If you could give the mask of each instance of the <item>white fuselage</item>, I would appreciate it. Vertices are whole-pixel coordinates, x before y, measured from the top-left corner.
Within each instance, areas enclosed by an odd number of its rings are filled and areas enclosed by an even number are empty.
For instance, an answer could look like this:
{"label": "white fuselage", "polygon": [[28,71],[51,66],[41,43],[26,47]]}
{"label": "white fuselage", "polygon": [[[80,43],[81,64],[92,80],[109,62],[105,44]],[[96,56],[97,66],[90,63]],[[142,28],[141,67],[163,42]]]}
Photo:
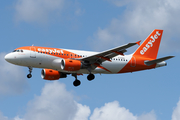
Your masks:
{"label": "white fuselage", "polygon": [[[47,54],[39,52],[35,52],[30,50],[23,50],[23,52],[12,52],[6,55],[5,58],[7,61],[13,64],[17,65],[30,67],[37,68],[43,68],[56,70],[62,72],[68,72],[61,69],[60,64],[60,63],[63,58],[56,56],[54,56]],[[94,73],[100,73],[108,74],[117,73],[131,60],[132,56],[133,55],[129,55],[121,56],[123,55],[119,55],[111,59],[111,63],[110,61],[106,61],[101,64],[101,66],[102,66],[108,70],[102,69],[98,67],[91,72]],[[69,51],[83,57],[87,57],[99,53],[97,52],[93,52],[76,50],[64,49],[65,50]],[[72,71],[69,73],[76,73],[89,74],[89,71],[86,69],[82,69],[78,71]]]}

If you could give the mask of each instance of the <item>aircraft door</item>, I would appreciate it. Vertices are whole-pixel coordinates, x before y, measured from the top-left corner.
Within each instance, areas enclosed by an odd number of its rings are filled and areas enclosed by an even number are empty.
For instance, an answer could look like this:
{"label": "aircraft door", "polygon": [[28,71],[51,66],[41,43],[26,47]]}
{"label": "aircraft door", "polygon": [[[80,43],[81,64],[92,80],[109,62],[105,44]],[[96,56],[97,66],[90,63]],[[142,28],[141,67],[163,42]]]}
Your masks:
{"label": "aircraft door", "polygon": [[30,53],[30,58],[36,58],[36,48],[32,46],[30,49],[31,50]]}
{"label": "aircraft door", "polygon": [[131,67],[136,67],[136,59],[133,55],[132,57],[131,62]]}

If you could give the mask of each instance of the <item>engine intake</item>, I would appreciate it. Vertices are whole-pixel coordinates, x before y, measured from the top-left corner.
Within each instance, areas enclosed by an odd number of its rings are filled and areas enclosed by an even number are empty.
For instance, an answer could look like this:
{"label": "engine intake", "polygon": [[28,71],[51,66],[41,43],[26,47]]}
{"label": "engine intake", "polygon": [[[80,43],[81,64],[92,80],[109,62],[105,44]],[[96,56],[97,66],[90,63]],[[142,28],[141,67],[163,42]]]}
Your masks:
{"label": "engine intake", "polygon": [[82,68],[82,64],[81,61],[77,60],[67,59],[62,59],[61,64],[61,68],[62,70],[71,71],[77,71],[81,69]]}

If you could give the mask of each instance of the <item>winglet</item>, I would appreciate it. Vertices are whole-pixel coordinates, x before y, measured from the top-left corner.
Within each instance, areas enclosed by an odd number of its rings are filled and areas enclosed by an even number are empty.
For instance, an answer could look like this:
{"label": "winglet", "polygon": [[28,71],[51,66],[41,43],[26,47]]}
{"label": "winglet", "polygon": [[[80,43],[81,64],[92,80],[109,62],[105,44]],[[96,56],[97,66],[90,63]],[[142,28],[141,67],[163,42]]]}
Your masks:
{"label": "winglet", "polygon": [[136,42],[140,47],[141,40],[137,42]]}

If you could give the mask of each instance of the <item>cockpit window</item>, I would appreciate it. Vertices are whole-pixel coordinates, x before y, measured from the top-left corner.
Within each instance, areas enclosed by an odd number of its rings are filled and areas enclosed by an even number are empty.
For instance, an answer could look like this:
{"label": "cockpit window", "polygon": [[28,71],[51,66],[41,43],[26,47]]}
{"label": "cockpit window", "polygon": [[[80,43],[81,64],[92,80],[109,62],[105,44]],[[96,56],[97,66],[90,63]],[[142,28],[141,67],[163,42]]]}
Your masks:
{"label": "cockpit window", "polygon": [[23,50],[15,50],[12,52],[23,52]]}

